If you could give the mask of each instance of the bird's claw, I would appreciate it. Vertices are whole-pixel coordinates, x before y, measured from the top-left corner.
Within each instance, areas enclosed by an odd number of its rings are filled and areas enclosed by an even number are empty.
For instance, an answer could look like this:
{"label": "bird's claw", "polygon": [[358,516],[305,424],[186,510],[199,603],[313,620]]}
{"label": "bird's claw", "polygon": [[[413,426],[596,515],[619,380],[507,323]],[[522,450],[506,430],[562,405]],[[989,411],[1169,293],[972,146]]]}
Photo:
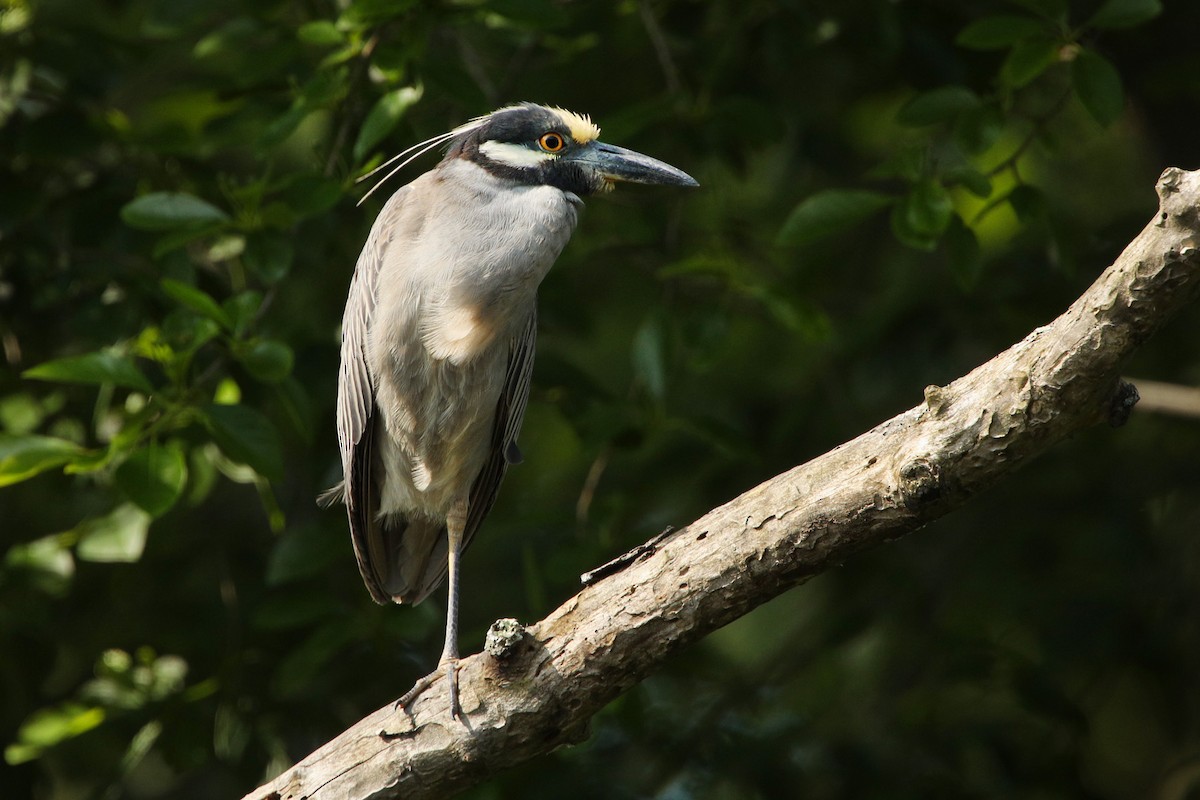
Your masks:
{"label": "bird's claw", "polygon": [[459,698],[458,675],[459,663],[458,658],[444,660],[435,671],[419,679],[410,690],[403,695],[396,703],[395,707],[411,713],[411,706],[418,696],[431,686],[443,674],[449,682],[450,710],[452,719],[464,720]]}

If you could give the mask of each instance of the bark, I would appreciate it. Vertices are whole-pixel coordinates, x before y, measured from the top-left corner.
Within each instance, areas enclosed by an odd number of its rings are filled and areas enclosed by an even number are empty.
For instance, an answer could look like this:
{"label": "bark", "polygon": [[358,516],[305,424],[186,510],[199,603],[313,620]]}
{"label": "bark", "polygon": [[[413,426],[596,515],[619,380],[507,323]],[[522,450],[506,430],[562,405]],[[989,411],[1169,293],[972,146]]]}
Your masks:
{"label": "bark", "polygon": [[583,589],[539,623],[489,640],[489,651],[464,659],[459,673],[465,722],[451,720],[445,681],[440,679],[405,712],[389,705],[371,714],[246,799],[448,797],[507,767],[586,736],[588,720],[608,702],[637,683],[683,647],[860,550],[908,534],[958,506],[1059,441],[1093,425],[1123,423],[1137,399],[1137,391],[1118,377],[1123,362],[1200,290],[1200,173],[1169,169],[1159,179],[1160,212],[1091,287],[1061,316],[950,385],[926,387],[922,403],[826,454],[763,483],[681,529],[663,535],[586,577]]}

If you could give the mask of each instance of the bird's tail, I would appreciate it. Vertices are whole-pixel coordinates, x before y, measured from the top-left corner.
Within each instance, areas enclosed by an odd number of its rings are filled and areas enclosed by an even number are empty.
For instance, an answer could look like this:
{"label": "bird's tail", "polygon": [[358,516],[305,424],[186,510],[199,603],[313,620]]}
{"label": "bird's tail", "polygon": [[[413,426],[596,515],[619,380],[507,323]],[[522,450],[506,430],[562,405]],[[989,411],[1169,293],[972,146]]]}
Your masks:
{"label": "bird's tail", "polygon": [[374,521],[368,534],[367,563],[380,590],[390,596],[395,602],[417,604],[441,584],[447,574],[447,554],[448,546],[445,525],[442,520],[421,515],[410,517],[393,513]]}

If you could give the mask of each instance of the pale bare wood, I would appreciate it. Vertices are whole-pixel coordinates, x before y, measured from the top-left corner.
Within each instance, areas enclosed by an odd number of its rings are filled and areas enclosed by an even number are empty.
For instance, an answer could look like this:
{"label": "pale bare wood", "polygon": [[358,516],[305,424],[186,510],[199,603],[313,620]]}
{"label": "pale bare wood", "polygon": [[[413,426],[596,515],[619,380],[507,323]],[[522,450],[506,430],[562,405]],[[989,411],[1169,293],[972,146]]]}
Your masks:
{"label": "pale bare wood", "polygon": [[1200,387],[1187,386],[1163,382],[1140,379],[1131,379],[1138,388],[1140,399],[1136,408],[1139,413],[1151,412],[1193,418],[1200,417]]}
{"label": "pale bare wood", "polygon": [[266,785],[247,795],[246,800],[293,798],[441,798],[473,785],[506,767],[585,737],[588,720],[604,705],[655,670],[679,649],[858,551],[910,533],[965,502],[974,492],[993,485],[1022,463],[1090,425],[1123,422],[1138,394],[1118,377],[1123,361],[1200,291],[1200,221],[1200,173],[1168,169],[1159,180],[1160,211],[1110,268],[1060,317],[947,387],[926,387],[924,402],[836,449],[761,484],[678,531],[657,538],[634,557],[596,572],[582,590],[508,647],[463,659],[460,682],[466,725],[451,719],[445,681],[439,681],[415,702],[411,717],[388,706],[375,712]]}

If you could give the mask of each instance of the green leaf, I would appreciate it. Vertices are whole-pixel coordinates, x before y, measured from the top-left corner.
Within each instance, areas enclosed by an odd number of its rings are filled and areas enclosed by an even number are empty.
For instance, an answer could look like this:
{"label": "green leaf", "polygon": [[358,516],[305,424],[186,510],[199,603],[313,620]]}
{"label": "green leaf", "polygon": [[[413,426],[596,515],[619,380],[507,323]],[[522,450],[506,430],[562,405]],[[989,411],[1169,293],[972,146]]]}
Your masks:
{"label": "green leaf", "polygon": [[406,111],[422,97],[423,89],[419,86],[401,88],[387,93],[378,100],[367,116],[353,147],[353,159],[359,163],[373,147],[392,132]]}
{"label": "green leaf", "polygon": [[937,181],[927,179],[917,184],[893,209],[891,220],[893,233],[902,243],[921,250],[931,250],[935,248],[954,215],[952,199],[946,189]]}
{"label": "green leaf", "polygon": [[1045,216],[1046,210],[1046,201],[1043,192],[1032,186],[1025,183],[1014,188],[1008,195],[1006,199],[1021,222],[1026,223],[1038,220]]}
{"label": "green leaf", "polygon": [[956,214],[946,230],[944,243],[950,266],[960,285],[967,289],[976,285],[982,270],[981,247],[975,234]]}
{"label": "green leaf", "polygon": [[1121,78],[1115,67],[1107,60],[1093,51],[1085,49],[1079,52],[1071,65],[1072,79],[1075,90],[1082,104],[1097,122],[1105,126],[1115,121],[1122,113],[1124,106],[1124,98]]}
{"label": "green leaf", "polygon": [[68,463],[85,452],[83,448],[73,442],[64,439],[35,435],[14,435],[0,434],[0,486],[10,485],[30,478],[39,473]]}
{"label": "green leaf", "polygon": [[1013,47],[1002,66],[1000,72],[1001,81],[1010,88],[1017,89],[1029,84],[1059,59],[1060,43],[1051,39],[1036,38],[1020,41]]}
{"label": "green leaf", "polygon": [[61,597],[69,592],[71,581],[75,573],[75,562],[70,546],[70,537],[62,534],[56,534],[29,541],[12,544],[5,554],[2,562],[6,571],[21,571],[33,586],[50,596]]}
{"label": "green leaf", "polygon": [[164,445],[152,445],[135,452],[120,465],[115,474],[116,484],[128,498],[153,517],[159,517],[172,507],[181,495],[187,480],[187,469],[184,448],[177,442],[171,442]]}
{"label": "green leaf", "polygon": [[903,106],[897,114],[897,121],[904,125],[917,127],[941,123],[955,118],[961,113],[978,107],[980,103],[978,96],[967,88],[959,86],[946,86],[916,95]]}
{"label": "green leaf", "polygon": [[969,154],[980,154],[992,147],[1004,132],[1005,115],[997,105],[989,103],[976,108],[966,111],[959,116],[954,128],[955,141],[962,150]]}
{"label": "green leaf", "polygon": [[1014,15],[998,15],[983,18],[971,23],[958,34],[955,41],[959,46],[970,49],[983,50],[1005,49],[1024,39],[1040,34],[1046,30],[1045,23],[1034,18]]}
{"label": "green leaf", "polygon": [[41,364],[25,371],[23,377],[45,380],[89,384],[111,384],[149,393],[153,391],[153,387],[144,375],[128,357],[112,351],[99,351],[78,356],[63,358]]}
{"label": "green leaf", "polygon": [[239,293],[227,299],[222,305],[223,310],[227,313],[233,324],[233,331],[240,336],[249,328],[261,308],[263,299],[262,293],[252,290],[248,290]]}
{"label": "green leaf", "polygon": [[17,734],[18,741],[5,749],[5,759],[11,766],[35,759],[41,755],[42,751],[94,728],[105,720],[105,709],[72,703],[65,703],[56,707],[39,709],[22,723]]}
{"label": "green leaf", "polygon": [[138,561],[142,554],[152,517],[132,503],[123,503],[105,516],[86,520],[78,525],[72,531],[78,538],[76,553],[81,560],[109,563],[130,563]]}
{"label": "green leaf", "polygon": [[267,284],[275,284],[289,273],[294,257],[294,248],[291,240],[283,234],[263,231],[255,233],[248,238],[242,260],[248,268]]}
{"label": "green leaf", "polygon": [[319,20],[302,24],[297,31],[297,36],[299,40],[307,44],[327,47],[342,44],[346,38],[333,22],[326,20]]}
{"label": "green leaf", "polygon": [[958,167],[948,169],[943,173],[943,177],[948,183],[960,185],[978,197],[986,199],[991,196],[993,189],[990,179],[982,172],[970,165],[963,165]]}
{"label": "green leaf", "polygon": [[323,214],[339,202],[343,196],[342,184],[336,180],[319,175],[299,175],[280,190],[277,196],[280,202],[286,204],[293,214],[300,218]]}
{"label": "green leaf", "polygon": [[1089,21],[1089,25],[1101,28],[1126,28],[1135,26],[1154,18],[1163,12],[1160,0],[1108,0]]}
{"label": "green leaf", "polygon": [[229,315],[211,296],[199,289],[188,284],[171,279],[166,278],[161,281],[161,285],[165,293],[186,307],[206,318],[213,320],[227,330],[231,330],[235,327],[233,320]]}
{"label": "green leaf", "polygon": [[217,405],[213,404],[204,409],[215,442],[225,455],[233,461],[250,467],[270,480],[279,480],[283,474],[282,456],[278,435],[274,427],[266,417],[255,409],[242,405]]}
{"label": "green leaf", "polygon": [[800,203],[791,213],[778,234],[777,243],[785,245],[803,245],[846,231],[870,217],[894,202],[894,197],[875,191],[834,189],[816,193]]}
{"label": "green leaf", "polygon": [[284,343],[277,340],[259,339],[251,342],[238,353],[238,359],[254,377],[263,382],[274,383],[284,380],[291,372],[294,359],[292,350]]}
{"label": "green leaf", "polygon": [[226,213],[206,201],[187,193],[171,192],[158,192],[144,195],[126,204],[120,211],[121,219],[131,227],[146,230],[167,230],[228,222],[229,218]]}

